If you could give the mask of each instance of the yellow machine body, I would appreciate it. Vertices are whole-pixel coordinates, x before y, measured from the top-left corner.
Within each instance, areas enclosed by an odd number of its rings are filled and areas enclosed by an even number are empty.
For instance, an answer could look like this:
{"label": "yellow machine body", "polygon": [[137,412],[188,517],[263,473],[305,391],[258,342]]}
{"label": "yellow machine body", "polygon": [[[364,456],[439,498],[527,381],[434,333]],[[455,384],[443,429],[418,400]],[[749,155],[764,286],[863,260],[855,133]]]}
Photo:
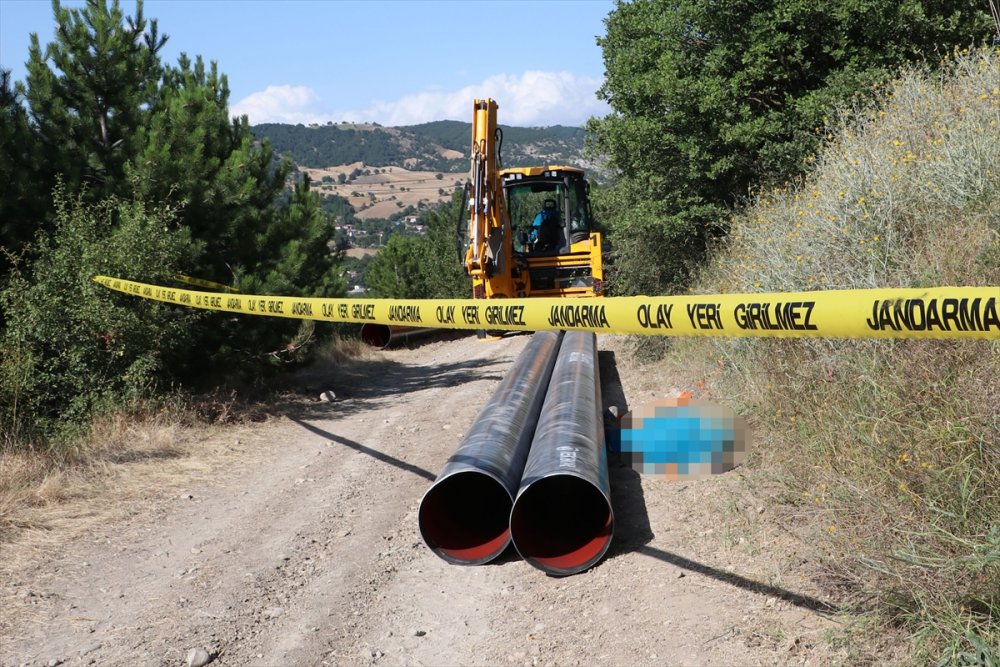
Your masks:
{"label": "yellow machine body", "polygon": [[[497,103],[491,99],[475,100],[473,112],[468,241],[465,258],[466,270],[472,280],[474,298],[603,296],[602,236],[595,229],[589,201],[589,187],[583,170],[572,166],[554,165],[500,169],[500,134],[497,123]],[[546,236],[540,236],[540,220],[544,221]]]}

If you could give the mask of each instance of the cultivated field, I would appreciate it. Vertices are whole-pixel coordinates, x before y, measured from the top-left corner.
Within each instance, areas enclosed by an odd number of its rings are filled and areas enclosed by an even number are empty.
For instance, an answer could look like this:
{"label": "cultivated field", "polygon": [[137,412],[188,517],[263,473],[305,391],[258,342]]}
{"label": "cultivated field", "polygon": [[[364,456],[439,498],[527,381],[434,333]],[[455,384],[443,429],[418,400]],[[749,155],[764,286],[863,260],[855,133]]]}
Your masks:
{"label": "cultivated field", "polygon": [[[321,168],[301,168],[302,172],[308,174],[313,181],[315,190],[322,195],[337,195],[348,199],[357,211],[357,217],[361,219],[384,218],[408,206],[416,207],[422,202],[428,205],[449,201],[452,193],[458,185],[465,182],[468,176],[467,172],[455,173],[412,171],[399,166],[375,168],[358,163]],[[369,170],[371,174],[358,176],[352,183],[337,184],[339,175],[349,176],[354,169]],[[329,177],[333,182],[323,182],[323,177]]]}

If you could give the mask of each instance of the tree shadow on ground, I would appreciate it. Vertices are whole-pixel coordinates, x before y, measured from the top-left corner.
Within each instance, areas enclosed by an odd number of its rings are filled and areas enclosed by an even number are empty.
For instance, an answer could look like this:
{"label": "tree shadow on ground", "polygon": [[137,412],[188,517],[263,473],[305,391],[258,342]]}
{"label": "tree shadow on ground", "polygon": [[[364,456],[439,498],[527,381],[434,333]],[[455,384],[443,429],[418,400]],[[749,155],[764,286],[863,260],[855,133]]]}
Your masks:
{"label": "tree shadow on ground", "polygon": [[425,469],[347,438],[329,432],[305,421],[298,417],[289,415],[289,419],[303,428],[328,440],[334,444],[344,446],[356,451],[370,456],[375,459],[416,475],[432,482],[436,479],[436,475]]}
{"label": "tree shadow on ground", "polygon": [[[507,361],[475,359],[428,365],[412,365],[391,359],[383,358],[324,364],[304,371],[270,407],[274,414],[286,416],[294,415],[304,419],[317,419],[347,416],[371,410],[373,403],[387,397],[431,389],[453,387],[476,381],[500,381]],[[336,396],[330,401],[319,401],[320,393],[331,391]]]}
{"label": "tree shadow on ground", "polygon": [[442,329],[432,329],[434,330],[399,337],[393,341],[390,345],[382,349],[397,350],[416,350],[430,344],[459,340],[469,336],[470,332],[466,330]]}

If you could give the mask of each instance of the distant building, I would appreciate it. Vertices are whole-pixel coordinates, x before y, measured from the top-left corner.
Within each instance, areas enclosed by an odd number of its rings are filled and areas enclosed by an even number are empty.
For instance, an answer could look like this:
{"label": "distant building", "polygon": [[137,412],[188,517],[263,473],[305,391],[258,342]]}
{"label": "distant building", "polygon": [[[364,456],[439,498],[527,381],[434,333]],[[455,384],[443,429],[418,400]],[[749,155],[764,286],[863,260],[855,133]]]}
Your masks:
{"label": "distant building", "polygon": [[420,235],[426,235],[426,226],[419,222],[419,217],[415,215],[402,216],[397,224],[402,223],[406,231]]}

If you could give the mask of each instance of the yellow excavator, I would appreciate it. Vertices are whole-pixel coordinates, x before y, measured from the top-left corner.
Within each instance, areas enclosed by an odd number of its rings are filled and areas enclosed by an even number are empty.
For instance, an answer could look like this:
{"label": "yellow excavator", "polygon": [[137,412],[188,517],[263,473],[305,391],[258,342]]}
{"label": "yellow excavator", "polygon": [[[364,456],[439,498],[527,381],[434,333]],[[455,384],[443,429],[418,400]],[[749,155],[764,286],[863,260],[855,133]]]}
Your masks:
{"label": "yellow excavator", "polygon": [[589,198],[589,184],[582,169],[562,165],[501,168],[502,131],[497,124],[497,103],[491,99],[476,99],[473,109],[471,171],[468,187],[469,209],[468,238],[464,259],[466,271],[472,280],[473,298],[570,297],[603,296],[602,236],[595,229]]}

